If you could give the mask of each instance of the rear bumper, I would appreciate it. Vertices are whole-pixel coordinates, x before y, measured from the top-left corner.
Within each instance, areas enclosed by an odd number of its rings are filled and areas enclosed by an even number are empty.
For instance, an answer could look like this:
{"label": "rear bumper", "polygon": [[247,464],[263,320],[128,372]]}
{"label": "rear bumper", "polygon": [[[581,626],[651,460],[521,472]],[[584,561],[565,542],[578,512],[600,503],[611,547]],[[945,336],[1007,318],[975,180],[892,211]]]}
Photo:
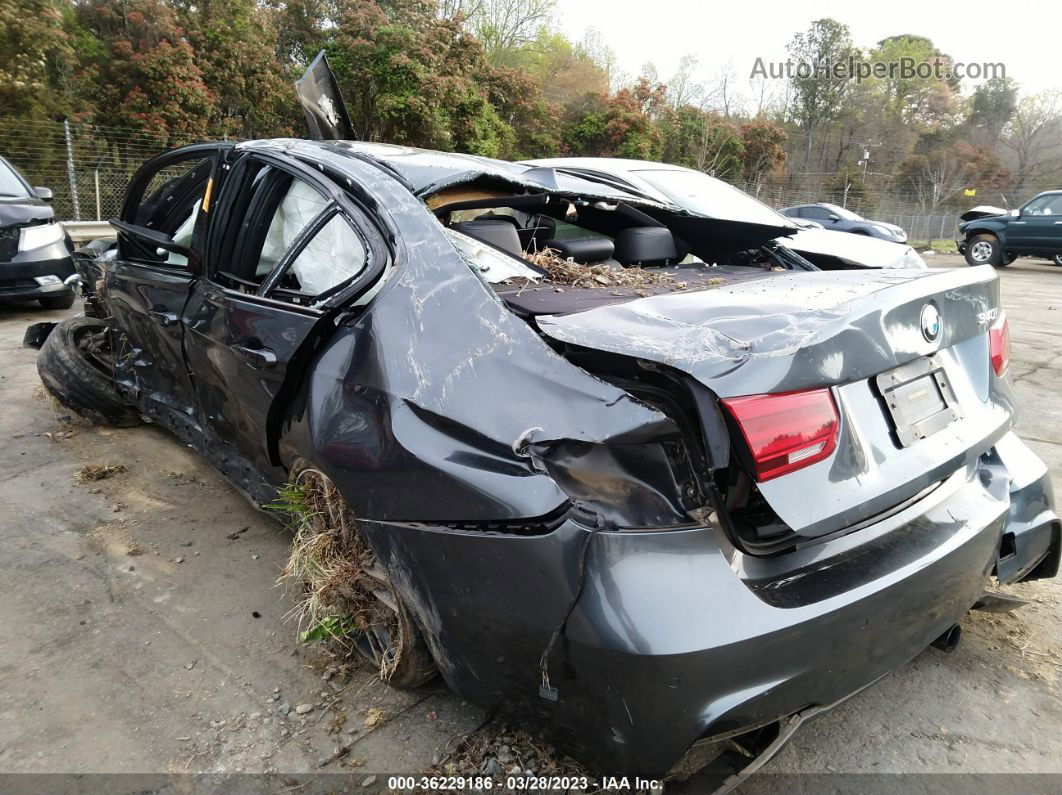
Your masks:
{"label": "rear bumper", "polygon": [[[72,258],[61,243],[48,248],[57,248],[57,256],[47,259],[36,259],[28,261],[17,260],[0,263],[0,302],[27,301],[43,298],[64,296],[73,294],[71,288],[62,282],[75,272]],[[59,280],[57,284],[39,285],[35,277],[54,276]]]}
{"label": "rear bumper", "polygon": [[1056,513],[1053,489],[1047,465],[1011,432],[999,442],[985,459],[983,470],[1007,485],[1009,508],[1000,547],[1000,554],[995,573],[1001,583],[1007,584],[1025,580],[1057,576],[1062,550],[1062,526]]}
{"label": "rear bumper", "polygon": [[[447,683],[465,697],[543,721],[557,740],[578,757],[603,770],[658,776],[669,770],[696,740],[778,719],[813,706],[835,703],[907,662],[964,615],[980,594],[997,561],[1001,536],[1011,522],[1019,539],[1017,558],[1054,534],[1057,556],[1057,523],[1047,482],[1035,476],[1021,443],[1009,435],[1004,450],[956,473],[923,500],[877,525],[776,558],[752,560],[731,549],[717,529],[597,534],[590,543],[584,587],[566,631],[550,658],[550,684],[558,690],[556,702],[541,698],[538,659],[576,589],[579,548],[587,531],[570,520],[546,536],[522,537],[435,529],[421,525],[363,523],[364,531],[422,625]],[[1006,470],[1008,463],[1026,471],[1020,480]],[[1042,531],[1029,522],[1045,522],[1052,530]]]}

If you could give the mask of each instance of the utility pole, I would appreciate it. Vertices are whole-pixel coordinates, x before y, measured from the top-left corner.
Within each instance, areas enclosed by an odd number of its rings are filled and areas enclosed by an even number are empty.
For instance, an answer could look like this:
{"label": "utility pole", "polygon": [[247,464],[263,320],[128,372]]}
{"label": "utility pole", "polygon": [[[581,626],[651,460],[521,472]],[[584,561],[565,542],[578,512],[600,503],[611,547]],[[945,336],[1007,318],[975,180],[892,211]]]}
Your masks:
{"label": "utility pole", "polygon": [[71,134],[69,121],[64,118],[64,130],[67,155],[67,166],[69,183],[74,216],[74,220],[80,221],[80,213],[75,174]]}
{"label": "utility pole", "polygon": [[880,143],[865,142],[858,145],[862,150],[862,159],[857,163],[863,167],[863,181],[865,185],[868,174],[868,169],[870,157],[870,152],[871,148],[881,146]]}

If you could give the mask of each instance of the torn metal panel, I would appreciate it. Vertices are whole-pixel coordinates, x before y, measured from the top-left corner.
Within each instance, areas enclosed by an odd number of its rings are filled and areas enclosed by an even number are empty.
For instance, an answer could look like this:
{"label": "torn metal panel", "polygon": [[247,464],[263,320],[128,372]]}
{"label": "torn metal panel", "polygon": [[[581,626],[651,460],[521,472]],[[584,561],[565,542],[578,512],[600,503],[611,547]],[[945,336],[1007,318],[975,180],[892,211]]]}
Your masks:
{"label": "torn metal panel", "polygon": [[362,517],[384,520],[504,521],[549,515],[570,499],[521,447],[562,440],[597,445],[630,444],[674,433],[674,426],[666,416],[571,364],[551,350],[533,330],[507,310],[458,253],[428,209],[391,177],[333,149],[324,159],[336,168],[349,170],[376,198],[402,233],[395,255],[398,266],[393,277],[362,313],[339,326],[308,376],[305,413],[288,435],[303,435],[326,472]]}
{"label": "torn metal panel", "polygon": [[[724,285],[714,290],[659,295],[567,315],[538,316],[537,322],[544,334],[564,343],[647,359],[685,371],[724,397],[802,389],[863,379],[901,363],[984,332],[993,317],[990,309],[997,305],[998,285],[992,271],[888,271],[771,274],[773,278]],[[942,315],[948,317],[943,339],[930,343],[919,332],[919,315],[927,300],[940,301]],[[888,288],[887,302],[874,295]]]}
{"label": "torn metal panel", "polygon": [[968,221],[988,217],[1009,215],[1010,211],[1004,208],[994,206],[982,205],[970,209],[959,216],[960,221]]}
{"label": "torn metal panel", "polygon": [[321,50],[300,79],[295,82],[296,94],[301,105],[313,138],[321,140],[350,139],[356,137],[336,79],[329,67],[325,52]]}
{"label": "torn metal panel", "polygon": [[365,157],[386,165],[404,180],[418,197],[424,198],[454,186],[485,182],[520,190],[586,197],[658,207],[668,207],[665,203],[651,201],[613,187],[565,174],[478,156],[425,150],[403,146],[355,141],[335,141],[326,149],[319,144],[299,139],[276,139],[269,141],[255,141],[246,145],[255,147],[270,146],[317,157],[323,151],[344,152]]}

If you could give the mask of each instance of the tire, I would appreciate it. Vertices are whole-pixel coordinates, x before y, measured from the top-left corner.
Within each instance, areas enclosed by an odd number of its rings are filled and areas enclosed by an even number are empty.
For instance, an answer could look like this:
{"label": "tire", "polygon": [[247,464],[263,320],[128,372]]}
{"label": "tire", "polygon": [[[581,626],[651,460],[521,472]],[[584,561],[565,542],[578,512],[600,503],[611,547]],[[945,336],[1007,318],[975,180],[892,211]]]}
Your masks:
{"label": "tire", "polygon": [[[295,545],[308,539],[328,538],[326,548],[332,550],[346,566],[336,565],[344,571],[342,582],[332,581],[325,592],[330,597],[326,613],[357,617],[358,626],[341,644],[370,664],[384,682],[398,689],[414,689],[428,682],[439,672],[423,634],[409,609],[360,533],[354,513],[327,475],[300,460],[292,468],[292,482],[303,496],[305,505],[302,523],[296,530]],[[303,581],[301,590],[305,593],[314,587]]]}
{"label": "tire", "polygon": [[1051,257],[1051,261],[1054,265],[1058,266],[1062,266],[1062,253],[1058,253],[1060,254],[1055,254]]}
{"label": "tire", "polygon": [[72,294],[63,296],[42,298],[38,299],[41,306],[47,310],[57,310],[68,309],[72,307],[75,301],[75,296]]}
{"label": "tire", "polygon": [[75,317],[59,322],[41,345],[37,360],[38,372],[45,387],[58,402],[93,423],[122,427],[134,426],[142,423],[139,414],[122,399],[115,386],[113,374],[113,359],[110,353],[106,322],[95,318]]}
{"label": "tire", "polygon": [[996,267],[1004,267],[1009,264],[1003,254],[999,240],[994,235],[980,234],[970,238],[967,242],[964,258],[970,266],[992,265]]}

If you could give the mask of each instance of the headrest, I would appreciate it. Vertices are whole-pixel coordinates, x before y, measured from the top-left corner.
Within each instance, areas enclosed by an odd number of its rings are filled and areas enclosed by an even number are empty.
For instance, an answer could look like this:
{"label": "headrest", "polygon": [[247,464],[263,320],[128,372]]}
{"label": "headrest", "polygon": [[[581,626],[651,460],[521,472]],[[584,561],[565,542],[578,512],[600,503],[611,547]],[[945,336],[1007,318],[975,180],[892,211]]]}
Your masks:
{"label": "headrest", "polygon": [[480,240],[506,252],[519,256],[523,252],[516,226],[511,222],[504,220],[478,220],[454,223],[451,228],[470,237]]}
{"label": "headrest", "polygon": [[518,229],[520,228],[520,223],[514,216],[505,214],[497,213],[492,211],[480,215],[473,220],[477,221],[494,220],[504,221],[511,224]]}
{"label": "headrest", "polygon": [[622,265],[664,264],[676,262],[679,258],[676,244],[673,234],[666,227],[644,226],[625,228],[618,233],[615,240],[615,257]]}
{"label": "headrest", "polygon": [[560,240],[552,239],[546,241],[542,247],[555,250],[562,259],[570,259],[581,264],[601,262],[612,257],[615,247],[612,241],[603,237],[585,237]]}

